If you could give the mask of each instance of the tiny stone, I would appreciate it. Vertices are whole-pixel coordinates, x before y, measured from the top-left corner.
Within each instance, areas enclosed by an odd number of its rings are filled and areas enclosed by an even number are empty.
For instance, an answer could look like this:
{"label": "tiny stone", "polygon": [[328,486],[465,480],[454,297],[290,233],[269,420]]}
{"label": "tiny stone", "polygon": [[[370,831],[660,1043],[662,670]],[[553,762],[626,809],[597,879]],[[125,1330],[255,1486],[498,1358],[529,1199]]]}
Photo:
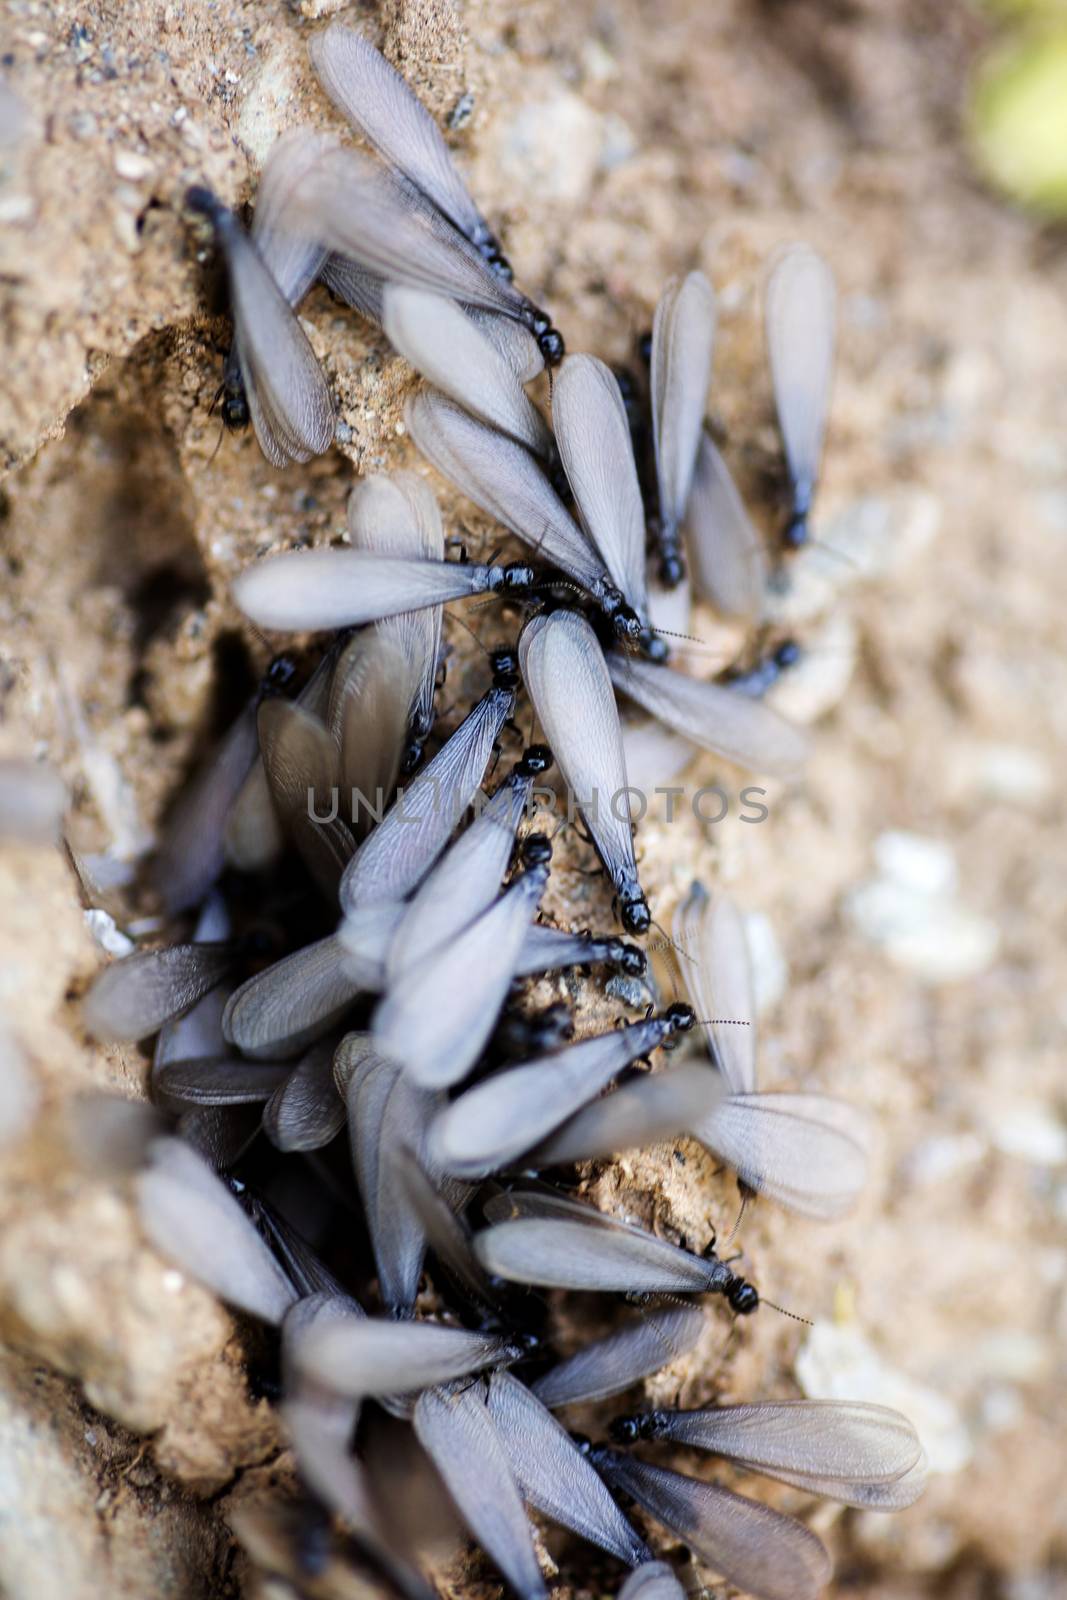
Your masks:
{"label": "tiny stone", "polygon": [[995,1147],[1006,1155],[1013,1156],[1037,1166],[1054,1167],[1067,1163],[1067,1127],[1037,1102],[1013,1102],[1010,1106],[997,1108],[997,1113],[989,1118],[989,1135]]}
{"label": "tiny stone", "polygon": [[136,152],[119,150],[114,155],[114,167],[118,176],[132,182],[142,181],[152,176],[154,169],[154,164],[149,158]]}
{"label": "tiny stone", "polygon": [[875,840],[874,851],[875,861],[882,876],[904,888],[932,895],[943,894],[955,888],[958,874],[954,856],[949,847],[935,840],[911,833],[896,830],[883,833]]}

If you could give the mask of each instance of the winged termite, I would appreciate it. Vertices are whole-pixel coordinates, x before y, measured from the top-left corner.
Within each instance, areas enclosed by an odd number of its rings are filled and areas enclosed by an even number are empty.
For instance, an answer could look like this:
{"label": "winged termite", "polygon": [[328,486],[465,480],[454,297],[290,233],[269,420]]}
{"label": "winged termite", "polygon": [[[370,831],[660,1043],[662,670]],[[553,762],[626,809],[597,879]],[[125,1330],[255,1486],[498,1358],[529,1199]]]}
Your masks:
{"label": "winged termite", "polygon": [[[518,826],[528,810],[535,780],[551,766],[551,755],[546,746],[530,745],[517,765],[438,862],[405,907],[389,945],[387,971],[391,982],[445,945],[484,912],[497,896],[513,850]],[[537,928],[532,926],[526,930],[519,960]]]}
{"label": "winged termite", "polygon": [[231,1304],[266,1322],[277,1324],[296,1297],[292,1285],[230,1191],[186,1144],[174,1138],[161,1138],[151,1144],[147,1169],[137,1178],[138,1207],[143,1227],[157,1249]]}
{"label": "winged termite", "polygon": [[317,1320],[297,1333],[292,1344],[292,1358],[299,1375],[332,1391],[355,1398],[415,1392],[516,1358],[517,1350],[498,1334],[481,1333],[428,1321],[402,1321],[371,1317],[341,1321]]}
{"label": "winged termite", "polygon": [[721,453],[706,430],[701,433],[685,519],[686,542],[693,582],[699,594],[723,615],[755,623],[763,610],[768,566],[762,543],[747,513]]}
{"label": "winged termite", "polygon": [[531,834],[522,847],[525,870],[491,906],[416,969],[408,967],[399,982],[390,989],[374,1016],[373,1031],[379,1050],[402,1063],[415,1082],[426,1088],[444,1088],[458,1082],[470,1072],[490,1035],[514,976],[515,964],[547,883],[551,846],[544,836]]}
{"label": "winged termite", "polygon": [[663,1015],[584,1040],[565,1049],[490,1077],[464,1093],[436,1118],[430,1130],[428,1147],[431,1158],[442,1170],[464,1177],[482,1177],[511,1164],[523,1153],[533,1149],[634,1061],[671,1042],[694,1024],[688,1006],[674,1006]]}
{"label": "winged termite", "polygon": [[605,657],[614,687],[692,743],[717,754],[739,766],[785,777],[794,776],[802,769],[808,752],[808,737],[764,703],[722,685],[692,678],[667,666],[623,656],[613,650]]}
{"label": "winged termite", "polygon": [[584,932],[573,933],[540,922],[528,930],[518,961],[516,977],[533,975],[542,972],[567,968],[604,964],[629,977],[642,978],[647,970],[646,956],[641,949],[614,936],[601,936]]}
{"label": "winged termite", "polygon": [[507,566],[380,555],[364,550],[320,547],[314,550],[285,552],[271,556],[242,572],[233,585],[234,602],[257,626],[276,631],[323,631],[360,625],[478,595],[528,595],[537,580],[534,570],[528,563],[512,563]]}
{"label": "winged termite", "polygon": [[512,688],[492,687],[434,757],[410,782],[373,832],[359,846],[348,865],[341,883],[341,902],[345,912],[377,902],[401,900],[415,888],[437,860],[459,820],[480,785],[497,738],[515,703]]}
{"label": "winged termite", "polygon": [[418,1396],[412,1418],[416,1436],[439,1472],[467,1526],[522,1600],[543,1600],[546,1593],[522,1499],[505,1448],[487,1405],[482,1385],[452,1385],[447,1389],[430,1389]]}
{"label": "winged termite", "polygon": [[153,1036],[168,1022],[182,1016],[229,975],[234,965],[237,950],[231,942],[176,945],[153,951],[138,951],[113,963],[99,974],[83,1001],[82,1014],[86,1029],[100,1040],[140,1040]]}
{"label": "winged termite", "polygon": [[431,208],[426,208],[405,184],[375,162],[348,148],[327,150],[306,177],[293,203],[298,223],[308,237],[373,278],[426,291],[516,321],[533,334],[548,365],[563,358],[563,340],[547,315],[492,269],[474,247]]}
{"label": "winged termite", "polygon": [[533,1393],[508,1371],[496,1371],[489,1378],[487,1401],[488,1409],[524,1499],[539,1512],[633,1567],[649,1559],[651,1553],[620,1511],[604,1483],[566,1431]]}
{"label": "winged termite", "polygon": [[745,1026],[730,1026],[711,1020],[704,1025],[709,1049],[729,1092],[683,1126],[736,1171],[743,1187],[815,1219],[830,1220],[846,1213],[855,1202],[867,1177],[870,1120],[855,1106],[824,1094],[795,1091],[760,1092],[756,1090],[757,1030],[751,967],[743,921],[734,903],[723,893],[710,897],[700,884],[694,884],[676,912],[673,926],[683,983],[699,1015],[710,1019],[730,1017]]}
{"label": "winged termite", "polygon": [[655,1410],[614,1421],[612,1435],[623,1443],[639,1439],[666,1439],[725,1457],[747,1472],[779,1479],[797,1488],[863,1509],[897,1510],[919,1498],[925,1483],[925,1453],[913,1426],[902,1414],[888,1407],[857,1401],[819,1400],[790,1400],[726,1406],[700,1411]]}
{"label": "winged termite", "polygon": [[553,423],[560,456],[586,534],[603,561],[614,584],[638,617],[648,625],[648,598],[645,571],[644,516],[628,421],[619,388],[609,368],[591,355],[579,354],[566,357],[555,380],[552,398]]}
{"label": "winged termite", "polygon": [[835,335],[836,291],[832,272],[820,255],[807,245],[794,245],[781,254],[768,280],[765,309],[765,327],[778,419],[792,487],[791,515],[783,536],[786,545],[795,548],[805,543],[809,535],[808,525],[819,474],[832,379]]}
{"label": "winged termite", "polygon": [[343,1041],[335,1062],[335,1073],[344,1080],[342,1087],[347,1107],[351,1155],[379,1277],[381,1300],[397,1314],[409,1314],[416,1298],[426,1245],[426,1233],[409,1193],[387,1159],[389,1151],[402,1144],[419,1151],[427,1125],[439,1106],[439,1098],[416,1087],[395,1063],[378,1056],[369,1035],[352,1034]]}
{"label": "winged termite", "polygon": [[[604,964],[631,978],[643,978],[648,964],[642,949],[614,936],[572,932],[537,922],[527,929],[514,973],[515,979],[563,969]],[[396,960],[398,972],[403,970],[405,952],[416,942],[396,939],[397,932],[409,906],[394,904],[369,905],[348,914],[337,935],[345,950],[345,967],[356,988],[373,993],[386,988],[387,970],[384,952],[388,947],[390,962]],[[459,925],[466,925],[472,898],[449,901],[449,911]],[[436,936],[441,923],[435,916],[425,920],[429,930],[425,944],[427,950],[445,941]],[[457,845],[442,860],[442,866],[451,859]]]}
{"label": "winged termite", "polygon": [[[409,1203],[421,1225],[427,1246],[453,1286],[485,1327],[500,1323],[504,1312],[503,1295],[483,1268],[474,1251],[469,1226],[456,1207],[434,1183],[407,1144],[394,1144],[382,1158],[391,1165]],[[464,1196],[468,1186],[452,1184],[453,1200],[456,1188]]]}
{"label": "winged termite", "polygon": [[705,1325],[705,1316],[696,1308],[682,1307],[648,1310],[605,1337],[582,1346],[531,1384],[532,1393],[547,1407],[554,1408],[604,1399],[619,1393],[668,1364],[679,1359],[694,1347]]}
{"label": "winged termite", "polygon": [[820,1540],[799,1521],[725,1489],[607,1449],[595,1448],[590,1455],[595,1466],[613,1488],[629,1495],[658,1521],[683,1540],[700,1559],[755,1600],[814,1600],[832,1574],[831,1560]]}
{"label": "winged termite", "polygon": [[[209,220],[226,263],[234,325],[233,361],[227,374],[230,407],[226,414],[232,424],[241,420],[236,385],[242,380],[249,410],[262,452],[273,465],[281,467],[306,461],[328,449],[333,440],[335,423],[333,404],[325,376],[285,293],[237,218],[209,190],[195,186],[186,192],[186,205]],[[315,241],[308,238],[308,252],[315,250]]]}
{"label": "winged termite", "polygon": [[657,535],[660,581],[672,587],[683,579],[681,527],[689,498],[708,392],[715,325],[715,305],[712,287],[701,272],[690,272],[685,278],[672,280],[657,306],[653,327],[651,355],[651,390],[655,455],[659,508]]}
{"label": "winged termite", "polygon": [[534,616],[524,627],[519,643],[520,666],[531,700],[563,777],[585,819],[618,898],[620,919],[628,932],[646,933],[652,922],[647,902],[639,882],[630,819],[629,797],[618,716],[609,672],[601,647],[589,623],[575,611],[562,611]]}
{"label": "winged termite", "polygon": [[383,329],[394,348],[420,375],[478,419],[508,435],[546,461],[552,454],[552,435],[541,414],[527,396],[511,364],[492,341],[453,301],[418,290],[387,284],[383,299]]}
{"label": "winged termite", "polygon": [[254,697],[242,710],[203,769],[184,792],[177,808],[168,820],[152,869],[152,880],[162,897],[165,911],[172,916],[200,904],[221,873],[226,860],[226,827],[231,812],[258,754],[257,710],[263,699],[288,692],[296,670],[290,656],[277,656],[271,663]]}
{"label": "winged termite", "polygon": [[308,51],[313,69],[327,94],[353,127],[366,138],[382,158],[457,229],[502,277],[511,275],[488,225],[468,192],[437,123],[404,80],[379,51],[355,31],[336,22],[309,40]]}
{"label": "winged termite", "polygon": [[475,1246],[485,1267],[500,1277],[540,1286],[640,1295],[721,1293],[739,1315],[755,1311],[760,1301],[755,1288],[737,1276],[712,1252],[699,1257],[642,1229],[562,1197],[546,1196],[538,1192],[513,1191],[486,1206],[486,1214],[494,1224],[476,1236]]}
{"label": "winged termite", "polygon": [[504,434],[470,417],[464,410],[434,390],[424,390],[409,399],[404,415],[415,443],[428,460],[468,498],[576,583],[599,607],[620,637],[636,640],[642,635],[643,621],[614,582],[603,560],[560,500],[544,472],[528,451]]}

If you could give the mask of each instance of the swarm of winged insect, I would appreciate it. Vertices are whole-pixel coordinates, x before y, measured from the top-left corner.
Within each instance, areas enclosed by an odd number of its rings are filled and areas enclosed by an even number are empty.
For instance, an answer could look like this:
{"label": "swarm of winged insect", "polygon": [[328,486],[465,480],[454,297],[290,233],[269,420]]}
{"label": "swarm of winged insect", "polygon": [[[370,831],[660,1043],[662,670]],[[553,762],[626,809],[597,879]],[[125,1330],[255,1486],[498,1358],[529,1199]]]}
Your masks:
{"label": "swarm of winged insect", "polygon": [[[591,353],[566,356],[549,318],[519,291],[436,126],[394,70],[353,30],[335,23],[312,39],[312,65],[330,97],[380,160],[304,129],[271,153],[250,232],[206,191],[190,191],[224,254],[235,316],[223,415],[239,421],[242,394],[268,460],[292,464],[329,447],[333,414],[326,381],[293,309],[316,275],[373,320],[428,384],[411,397],[406,418],[418,451],[524,549],[523,561],[447,559],[445,530],[427,480],[411,472],[363,478],[349,500],[345,543],[271,555],[239,574],[232,598],[259,630],[322,635],[309,659],[279,658],[172,815],[151,874],[176,937],[113,963],[88,992],[83,1018],[97,1038],[154,1042],[148,1088],[168,1127],[146,1122],[135,1188],[142,1224],[157,1249],[251,1320],[297,1468],[300,1497],[269,1532],[252,1517],[241,1536],[299,1588],[321,1568],[324,1523],[344,1533],[354,1568],[393,1594],[427,1596],[436,1553],[421,1541],[423,1481],[521,1598],[547,1592],[534,1530],[546,1522],[596,1550],[613,1590],[676,1597],[678,1581],[658,1555],[681,1540],[711,1570],[760,1600],[808,1600],[830,1577],[830,1555],[803,1520],[731,1488],[730,1467],[862,1509],[899,1510],[922,1490],[925,1460],[911,1424],[881,1407],[757,1396],[745,1404],[616,1416],[615,1397],[692,1352],[708,1327],[754,1316],[762,1292],[712,1245],[590,1204],[589,1164],[675,1137],[692,1136],[735,1171],[742,1190],[822,1221],[847,1212],[867,1175],[862,1111],[811,1091],[756,1088],[755,1013],[740,916],[729,900],[695,885],[673,916],[645,891],[627,781],[626,707],[640,705],[684,745],[763,772],[797,773],[807,741],[762,699],[785,654],[718,680],[673,662],[664,616],[687,618],[687,595],[664,598],[649,581],[649,539],[661,582],[680,585],[686,543],[695,584],[723,612],[758,620],[767,566],[724,464],[703,428],[714,333],[713,292],[698,272],[668,285],[654,319],[649,402],[656,507],[645,507],[628,410],[614,375]],[[830,376],[832,293],[825,267],[803,252],[778,267],[768,295],[768,341],[792,492],[791,543],[800,541],[815,491]],[[601,933],[553,921],[561,830],[545,825],[543,780],[551,767],[575,803],[608,885]],[[436,695],[458,603],[493,606],[509,645],[475,652],[476,694]],[[527,1017],[521,985],[542,973],[583,970],[575,1016]],[[662,1004],[639,945],[657,919],[675,947],[687,997]],[[693,1476],[613,1444],[669,1441],[727,1462],[726,1476]],[[543,362],[558,366],[547,415],[524,388]],[[601,1338],[590,1337],[591,1305],[619,1312]],[[592,999],[610,972],[629,1009]],[[578,1405],[598,1435],[592,1443],[566,1426]]]}

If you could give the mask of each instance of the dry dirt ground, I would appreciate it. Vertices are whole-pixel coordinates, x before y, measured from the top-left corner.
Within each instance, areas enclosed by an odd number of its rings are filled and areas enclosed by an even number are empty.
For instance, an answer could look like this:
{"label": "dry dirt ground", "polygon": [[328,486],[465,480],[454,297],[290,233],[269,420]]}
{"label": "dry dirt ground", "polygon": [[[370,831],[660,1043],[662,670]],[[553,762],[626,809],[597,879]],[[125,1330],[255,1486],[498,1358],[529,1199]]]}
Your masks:
{"label": "dry dirt ground", "polygon": [[[1067,1142],[1062,1075],[1066,846],[1062,824],[1067,677],[1061,645],[1067,530],[1067,320],[1063,247],[979,190],[958,140],[959,108],[979,23],[961,0],[735,1],[390,0],[355,11],[441,117],[470,107],[454,143],[526,286],[551,306],[571,348],[627,360],[669,273],[700,265],[717,287],[721,315],[711,407],[754,512],[773,529],[776,446],[757,314],[762,268],[777,244],[805,236],[832,260],[841,286],[840,357],[817,532],[832,550],[806,558],[781,606],[810,650],[809,677],[787,692],[804,716],[820,710],[807,782],[771,793],[763,826],[646,820],[638,836],[648,888],[662,919],[693,876],[727,884],[753,920],[765,994],[761,1081],[836,1090],[872,1107],[880,1133],[874,1180],[857,1216],[827,1229],[757,1206],[742,1229],[748,1269],[767,1295],[815,1322],[812,1330],[765,1310],[735,1335],[714,1319],[696,1358],[649,1385],[657,1399],[843,1392],[895,1400],[921,1423],[936,1468],[925,1500],[896,1519],[814,1511],[837,1559],[836,1595],[1046,1600],[1066,1592],[1064,1338],[1067,1327]],[[306,469],[272,472],[250,438],[222,440],[209,410],[227,330],[181,193],[198,180],[243,203],[275,135],[302,121],[336,124],[306,65],[304,41],[334,0],[3,2],[0,57],[29,114],[24,139],[0,151],[1,755],[47,753],[69,782],[74,845],[135,859],[233,693],[242,657],[267,658],[228,603],[228,581],[258,551],[336,533],[353,473],[411,463],[399,413],[411,376],[373,332],[317,290],[302,313],[338,397],[345,443]],[[103,960],[65,857],[0,850],[0,1004],[42,1086],[34,1133],[4,1156],[0,1194],[0,1591],[17,1599],[231,1595],[259,1581],[229,1534],[233,1511],[287,1478],[272,1414],[245,1383],[246,1329],[147,1249],[123,1191],[79,1175],[63,1137],[61,1105],[91,1085],[138,1093],[147,1067],[138,1050],[93,1051],[79,1026],[77,998]],[[734,1215],[733,1188],[694,1147],[680,1145],[590,1175],[593,1192],[700,1245]],[[607,917],[603,886],[568,869],[588,859],[569,844],[550,909],[584,923]],[[618,1583],[552,1535],[563,1583],[594,1594]],[[456,701],[481,689],[485,668],[457,628]],[[493,534],[468,507],[450,511],[450,530],[487,549]],[[453,1568],[448,1592],[493,1592],[490,1571]],[[686,773],[691,787],[717,774],[709,760]]]}

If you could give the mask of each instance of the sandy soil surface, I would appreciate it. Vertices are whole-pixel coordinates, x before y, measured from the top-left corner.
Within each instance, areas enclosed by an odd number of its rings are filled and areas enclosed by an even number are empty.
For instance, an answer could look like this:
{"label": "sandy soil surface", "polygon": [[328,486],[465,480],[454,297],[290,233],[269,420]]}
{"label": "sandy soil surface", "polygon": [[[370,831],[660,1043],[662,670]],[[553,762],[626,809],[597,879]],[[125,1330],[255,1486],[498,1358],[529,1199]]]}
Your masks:
{"label": "sandy soil surface", "polygon": [[[880,1132],[874,1180],[857,1216],[825,1229],[758,1205],[744,1220],[745,1271],[812,1329],[765,1310],[735,1334],[716,1316],[695,1358],[650,1382],[656,1400],[843,1392],[896,1402],[922,1426],[935,1470],[925,1500],[895,1519],[815,1510],[838,1563],[834,1594],[1048,1600],[1067,1591],[1064,1485],[1067,1157],[1062,1071],[1067,846],[1062,826],[1067,677],[1061,644],[1067,497],[1065,265],[1061,245],[982,193],[959,146],[958,111],[979,28],[969,5],[867,0],[802,7],[776,3],[389,0],[356,12],[442,118],[470,104],[454,144],[525,285],[551,307],[571,347],[627,361],[668,274],[699,265],[715,284],[721,309],[711,410],[756,516],[774,532],[778,457],[758,316],[763,269],[775,246],[803,236],[826,252],[841,283],[840,357],[817,535],[776,606],[809,655],[781,705],[814,722],[814,759],[802,787],[770,786],[765,824],[668,822],[654,805],[638,836],[646,885],[662,922],[694,876],[726,884],[749,914],[765,1006],[760,1081],[830,1089],[871,1106]],[[257,552],[336,535],[354,472],[413,464],[400,416],[411,375],[372,331],[317,290],[301,312],[339,401],[344,443],[307,469],[273,472],[251,439],[222,439],[210,408],[228,332],[207,255],[180,202],[188,183],[206,179],[230,202],[250,200],[265,150],[286,127],[337,122],[306,66],[305,41],[333,0],[8,4],[0,21],[0,53],[29,114],[23,142],[0,151],[0,519],[0,756],[48,754],[70,784],[74,846],[134,861],[243,680],[269,655],[228,602],[232,575]],[[94,1050],[81,1030],[76,999],[104,960],[68,862],[57,852],[0,850],[0,1005],[41,1085],[41,1113],[0,1174],[0,1588],[15,1599],[226,1595],[259,1582],[229,1533],[234,1512],[287,1481],[288,1458],[269,1409],[246,1385],[247,1329],[147,1249],[124,1191],[85,1177],[63,1139],[63,1103],[92,1085],[139,1093],[148,1063],[136,1049]],[[687,1144],[590,1173],[593,1194],[700,1246],[734,1220],[735,1186]],[[568,839],[549,909],[580,924],[607,921],[608,896],[581,846]],[[551,1533],[562,1584],[597,1594],[619,1581]],[[483,658],[454,626],[453,721],[484,682]],[[475,551],[497,543],[486,522],[437,485],[453,532]],[[446,1592],[491,1592],[490,1569],[454,1567]],[[691,626],[710,657],[732,641],[699,611]],[[590,1026],[622,1007],[574,985]],[[481,612],[474,624],[488,641],[515,627]],[[693,789],[723,772],[703,760],[684,774]],[[537,1001],[567,992],[563,979],[536,986]]]}

